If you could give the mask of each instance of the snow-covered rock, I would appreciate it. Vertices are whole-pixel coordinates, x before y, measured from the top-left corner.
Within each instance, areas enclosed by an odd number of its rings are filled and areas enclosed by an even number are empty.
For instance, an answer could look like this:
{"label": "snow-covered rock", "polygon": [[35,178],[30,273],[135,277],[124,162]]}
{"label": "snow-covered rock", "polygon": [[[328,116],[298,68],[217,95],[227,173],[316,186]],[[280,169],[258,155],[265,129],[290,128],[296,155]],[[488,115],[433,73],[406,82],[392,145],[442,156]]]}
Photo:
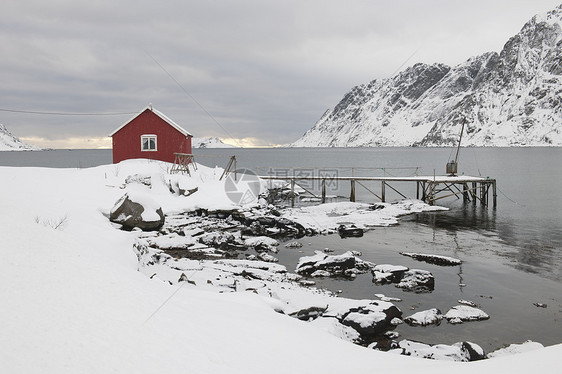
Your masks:
{"label": "snow-covered rock", "polygon": [[562,100],[559,93],[562,88],[562,66],[559,61],[562,50],[562,5],[547,14],[536,16],[526,23],[518,34],[509,39],[500,53],[492,52],[473,57],[455,67],[438,64],[430,65],[419,63],[388,79],[378,80],[352,88],[334,108],[326,112],[311,129],[290,146],[296,147],[348,147],[371,146],[449,146],[457,143],[463,120],[467,121],[462,145],[473,146],[525,146],[562,145]]}
{"label": "snow-covered rock", "polygon": [[450,345],[439,344],[437,345],[430,345],[408,340],[403,340],[399,342],[399,347],[396,351],[404,355],[430,359],[441,360],[466,362],[484,359],[486,356],[482,348],[476,344],[469,342],[461,342]]}
{"label": "snow-covered rock", "polygon": [[110,213],[110,221],[123,225],[123,228],[130,230],[136,228],[143,230],[157,230],[164,225],[165,218],[162,209],[151,197],[135,192],[126,192],[115,204]]}
{"label": "snow-covered rock", "polygon": [[439,324],[443,318],[443,315],[440,310],[436,308],[434,308],[427,310],[418,312],[404,318],[404,322],[412,326],[425,326],[433,324]]}
{"label": "snow-covered rock", "polygon": [[383,264],[379,264],[374,267],[372,271],[373,278],[374,282],[378,284],[395,283],[399,282],[402,278],[405,272],[409,270],[409,268],[404,266],[398,265]]}
{"label": "snow-covered rock", "polygon": [[490,318],[488,314],[481,310],[477,308],[471,306],[465,305],[458,305],[451,308],[444,316],[448,322],[453,324],[457,324],[461,323],[465,321],[473,321],[486,320]]}
{"label": "snow-covered rock", "polygon": [[431,272],[425,270],[417,269],[411,269],[406,272],[400,281],[395,287],[401,288],[407,291],[412,291],[417,293],[430,292],[434,290],[435,281],[433,276]]}
{"label": "snow-covered rock", "polygon": [[454,266],[459,265],[463,262],[461,260],[451,257],[439,255],[431,254],[414,253],[406,252],[402,252],[399,254],[413,258],[417,260],[429,263],[440,265],[449,266]]}
{"label": "snow-covered rock", "polygon": [[41,148],[27,144],[23,142],[17,137],[12,134],[3,124],[0,124],[0,151],[26,151],[41,150]]}
{"label": "snow-covered rock", "polygon": [[259,252],[257,256],[258,259],[265,262],[278,262],[279,260],[275,257],[265,252]]}
{"label": "snow-covered rock", "polygon": [[498,357],[507,356],[514,354],[522,353],[544,348],[544,347],[541,343],[535,342],[528,340],[521,344],[512,344],[504,348],[499,349],[488,354],[487,357],[492,358]]}
{"label": "snow-covered rock", "polygon": [[352,308],[340,318],[341,323],[354,329],[363,336],[369,336],[379,334],[393,327],[392,320],[399,317],[403,314],[397,307],[390,303],[381,301],[371,301],[368,305]]}
{"label": "snow-covered rock", "polygon": [[419,269],[410,269],[404,266],[399,265],[381,264],[376,266],[372,269],[373,281],[378,284],[396,283],[396,287],[404,289],[406,291],[412,291],[418,293],[433,291],[435,282],[432,273],[428,271]]}
{"label": "snow-covered rock", "polygon": [[297,274],[312,276],[343,276],[355,278],[357,274],[366,272],[374,266],[374,264],[364,261],[355,256],[351,251],[346,252],[340,255],[328,255],[321,251],[315,251],[315,255],[302,257],[300,258],[296,268]]}
{"label": "snow-covered rock", "polygon": [[277,246],[280,245],[278,241],[272,238],[265,236],[258,236],[256,237],[249,237],[244,240],[244,246],[253,248],[257,251],[267,251],[278,252]]}

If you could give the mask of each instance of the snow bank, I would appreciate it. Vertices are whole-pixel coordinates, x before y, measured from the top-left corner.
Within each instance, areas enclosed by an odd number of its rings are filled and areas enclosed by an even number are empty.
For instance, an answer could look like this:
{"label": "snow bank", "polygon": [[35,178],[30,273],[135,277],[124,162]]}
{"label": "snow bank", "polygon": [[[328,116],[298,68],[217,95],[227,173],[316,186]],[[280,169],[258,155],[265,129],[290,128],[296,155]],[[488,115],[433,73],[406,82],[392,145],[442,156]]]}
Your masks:
{"label": "snow bank", "polygon": [[[172,195],[167,188],[166,164],[146,161],[133,161],[87,169],[1,168],[0,214],[0,285],[2,336],[0,343],[0,373],[11,373],[255,373],[366,372],[372,369],[422,373],[529,372],[539,365],[543,371],[555,372],[562,345],[540,349],[522,354],[465,364],[424,360],[373,351],[346,342],[326,332],[334,327],[326,323],[319,327],[276,312],[281,305],[274,299],[250,291],[222,293],[186,282],[171,284],[156,277],[152,279],[141,272],[133,247],[140,233],[120,231],[106,218],[115,201],[129,190],[146,190],[148,186],[137,184],[124,185],[125,177],[136,173],[152,174],[151,195],[166,213],[199,206],[232,207],[217,181],[221,171],[203,168],[192,177],[200,188],[198,192],[188,197]],[[199,268],[198,261],[184,263],[193,270],[185,271],[185,278],[195,277]],[[64,225],[49,225],[62,220]],[[340,329],[342,335],[351,333]]]}
{"label": "snow bank", "polygon": [[447,208],[436,206],[431,206],[419,200],[405,200],[395,203],[383,203],[371,204],[348,202],[329,203],[325,204],[289,209],[283,213],[283,217],[297,222],[307,228],[320,232],[335,232],[339,225],[345,224],[350,222],[363,229],[367,229],[379,226],[388,226],[397,224],[400,216],[426,211],[432,211],[447,210]]}

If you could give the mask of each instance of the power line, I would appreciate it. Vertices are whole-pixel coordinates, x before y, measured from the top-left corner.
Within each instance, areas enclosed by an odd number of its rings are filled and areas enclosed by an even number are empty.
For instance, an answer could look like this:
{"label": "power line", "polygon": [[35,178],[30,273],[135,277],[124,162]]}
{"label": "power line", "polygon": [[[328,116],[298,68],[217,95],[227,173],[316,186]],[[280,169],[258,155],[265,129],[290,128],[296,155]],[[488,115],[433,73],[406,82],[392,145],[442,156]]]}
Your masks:
{"label": "power line", "polygon": [[211,119],[214,123],[220,127],[231,139],[235,141],[240,148],[244,148],[237,139],[232,136],[215,118],[212,114],[207,111],[196,99],[196,98],[187,91],[178,80],[175,79],[174,76],[147,51],[145,49],[145,53],[165,72],[187,96],[191,98]]}
{"label": "power line", "polygon": [[0,111],[4,112],[21,113],[27,114],[46,115],[70,116],[102,116],[125,115],[132,115],[137,113],[131,112],[124,112],[102,113],[89,113],[67,112],[50,112],[42,111],[22,110],[8,109],[4,108],[0,108]]}

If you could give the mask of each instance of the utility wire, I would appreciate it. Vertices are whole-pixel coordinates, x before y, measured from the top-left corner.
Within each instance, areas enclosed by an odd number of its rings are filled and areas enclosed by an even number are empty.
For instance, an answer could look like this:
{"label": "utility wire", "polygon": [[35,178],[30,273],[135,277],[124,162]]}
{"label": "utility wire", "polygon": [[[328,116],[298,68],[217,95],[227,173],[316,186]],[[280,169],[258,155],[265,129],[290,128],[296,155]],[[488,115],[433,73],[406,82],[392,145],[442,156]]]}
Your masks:
{"label": "utility wire", "polygon": [[164,307],[177,293],[187,282],[185,281],[183,281],[171,295],[149,316],[144,322],[145,324]]}
{"label": "utility wire", "polygon": [[504,192],[499,189],[499,187],[496,187],[499,192],[507,199],[513,203],[517,205],[522,207],[526,207],[526,205],[522,204],[521,204],[507,196]]}
{"label": "utility wire", "polygon": [[413,52],[398,68],[392,73],[390,77],[394,77],[397,72],[400,71],[401,68],[415,55],[416,55],[420,48],[419,48]]}
{"label": "utility wire", "polygon": [[235,141],[240,148],[245,148],[216,120],[214,116],[203,107],[195,97],[188,92],[178,80],[176,80],[174,76],[147,51],[145,49],[145,53],[165,72],[187,96],[191,98],[207,115],[211,118],[213,122],[221,128],[231,139]]}
{"label": "utility wire", "polygon": [[21,113],[28,114],[47,115],[70,116],[102,116],[125,115],[132,115],[137,113],[131,112],[125,112],[103,113],[89,113],[67,112],[52,112],[40,111],[22,110],[8,109],[4,108],[0,108],[0,111],[4,112]]}

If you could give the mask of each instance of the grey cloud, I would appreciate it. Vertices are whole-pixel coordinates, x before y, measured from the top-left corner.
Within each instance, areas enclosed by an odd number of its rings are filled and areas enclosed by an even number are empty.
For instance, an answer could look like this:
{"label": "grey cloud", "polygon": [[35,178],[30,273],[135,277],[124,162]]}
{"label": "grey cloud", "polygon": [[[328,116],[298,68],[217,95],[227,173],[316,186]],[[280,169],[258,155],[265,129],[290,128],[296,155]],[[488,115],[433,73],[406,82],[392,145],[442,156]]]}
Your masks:
{"label": "grey cloud", "polygon": [[[151,55],[235,137],[257,137],[268,143],[287,143],[295,140],[315,123],[324,110],[332,106],[354,85],[389,76],[409,56],[417,50],[409,65],[419,61],[457,64],[471,56],[490,50],[496,50],[533,15],[553,8],[557,1],[437,1],[283,1],[107,1],[88,2],[69,0],[46,1],[6,0],[0,18],[0,87],[1,107],[14,109],[77,112],[136,112],[150,102],[198,136],[228,136],[176,84],[153,60]],[[129,117],[53,117],[0,112],[0,121],[18,136],[67,137],[105,136]]]}

